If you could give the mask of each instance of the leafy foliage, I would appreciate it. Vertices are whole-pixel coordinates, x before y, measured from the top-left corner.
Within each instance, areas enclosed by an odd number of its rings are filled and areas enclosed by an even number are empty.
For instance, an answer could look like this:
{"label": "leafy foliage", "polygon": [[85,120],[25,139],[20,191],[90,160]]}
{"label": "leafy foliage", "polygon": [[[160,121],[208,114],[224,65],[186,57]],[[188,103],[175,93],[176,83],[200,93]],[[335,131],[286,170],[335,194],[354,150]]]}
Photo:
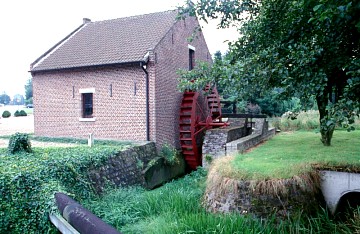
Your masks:
{"label": "leafy foliage", "polygon": [[8,95],[4,92],[4,93],[0,95],[0,103],[3,104],[9,104],[10,100],[10,96]]}
{"label": "leafy foliage", "polygon": [[319,131],[319,115],[318,111],[311,110],[309,111],[305,111],[307,112],[301,111],[296,113],[292,112],[286,112],[280,117],[274,117],[269,119],[271,125],[277,129],[281,130],[282,131],[295,131],[299,130],[308,131]]}
{"label": "leafy foliage", "polygon": [[27,233],[57,233],[54,227],[49,221],[48,216],[49,212],[55,212],[54,197],[54,192],[63,192],[67,194],[72,194],[75,199],[81,202],[83,199],[95,196],[92,185],[89,181],[87,170],[92,167],[100,165],[127,145],[108,146],[105,145],[101,146],[90,147],[56,148],[34,148],[32,153],[22,152],[12,155],[8,154],[8,151],[0,148],[0,233],[23,233],[25,229]]}
{"label": "leafy foliage", "polygon": [[20,133],[18,132],[16,133],[10,137],[8,148],[8,151],[12,154],[22,151],[28,152],[29,154],[32,150],[31,147],[31,142],[30,142],[28,134],[24,133]]}
{"label": "leafy foliage", "polygon": [[[335,0],[321,1],[313,0],[289,1],[285,0],[277,1],[266,0],[260,1],[243,1],[231,0],[227,1],[209,0],[190,4],[180,9],[181,15],[198,15],[200,19],[220,18],[219,27],[226,27],[230,25],[237,25],[242,36],[235,42],[230,44],[228,55],[220,67],[215,66],[214,71],[206,71],[206,76],[202,77],[201,83],[214,83],[214,76],[219,75],[218,82],[222,84],[227,92],[249,100],[254,95],[264,95],[270,90],[278,87],[281,91],[279,98],[284,99],[298,96],[304,109],[309,99],[315,98],[320,112],[322,141],[324,145],[330,145],[333,132],[337,123],[345,122],[345,126],[351,123],[354,116],[359,116],[360,110],[360,40],[360,2],[351,0]],[[196,82],[192,85],[196,86]]]}
{"label": "leafy foliage", "polygon": [[9,118],[11,116],[11,112],[6,110],[2,113],[2,117],[5,118]]}
{"label": "leafy foliage", "polygon": [[19,110],[21,111],[17,110],[16,110],[14,114],[15,117],[22,116],[27,116],[27,113],[23,110]]}
{"label": "leafy foliage", "polygon": [[175,165],[180,163],[179,158],[179,153],[175,148],[168,144],[164,144],[161,148],[160,153],[159,151],[159,156],[164,158],[165,159],[165,163],[169,165]]}
{"label": "leafy foliage", "polygon": [[27,116],[27,114],[24,110],[20,110],[20,116]]}
{"label": "leafy foliage", "polygon": [[25,97],[27,104],[32,104],[33,93],[32,78],[29,78],[26,83],[24,87],[25,89]]}

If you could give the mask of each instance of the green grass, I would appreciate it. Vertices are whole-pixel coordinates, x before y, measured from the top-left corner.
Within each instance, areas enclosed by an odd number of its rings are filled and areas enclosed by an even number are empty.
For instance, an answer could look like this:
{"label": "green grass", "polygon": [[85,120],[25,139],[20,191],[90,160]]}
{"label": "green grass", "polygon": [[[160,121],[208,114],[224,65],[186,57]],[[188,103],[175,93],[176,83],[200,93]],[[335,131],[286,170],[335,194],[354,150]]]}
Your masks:
{"label": "green grass", "polygon": [[31,108],[21,108],[18,110],[23,110],[28,114],[33,114],[33,110],[35,109]]}
{"label": "green grass", "polygon": [[134,234],[138,233],[151,234],[194,233],[217,233],[221,234],[236,233],[354,233],[360,225],[359,217],[360,211],[355,212],[356,216],[347,223],[343,223],[336,220],[329,216],[326,210],[319,209],[318,213],[313,216],[309,216],[300,212],[298,215],[286,220],[280,221],[271,216],[267,220],[255,219],[251,215],[245,216],[241,216],[237,214],[216,214],[207,212],[201,205],[202,198],[205,188],[206,172],[202,169],[188,175],[183,178],[171,182],[157,189],[150,191],[140,188],[124,188],[113,190],[103,196],[96,199],[86,201],[82,204],[124,234]]}
{"label": "green grass", "polygon": [[252,179],[256,180],[271,179],[278,179],[289,178],[313,170],[314,164],[324,168],[333,167],[340,167],[355,170],[360,167],[360,131],[347,132],[345,131],[335,131],[332,142],[332,146],[328,147],[323,146],[320,140],[320,134],[312,132],[305,132],[299,131],[297,132],[290,132],[277,135],[259,147],[253,149],[248,153],[236,155],[228,164],[229,160],[225,161],[219,160],[217,167],[220,171],[222,175],[236,179]]}

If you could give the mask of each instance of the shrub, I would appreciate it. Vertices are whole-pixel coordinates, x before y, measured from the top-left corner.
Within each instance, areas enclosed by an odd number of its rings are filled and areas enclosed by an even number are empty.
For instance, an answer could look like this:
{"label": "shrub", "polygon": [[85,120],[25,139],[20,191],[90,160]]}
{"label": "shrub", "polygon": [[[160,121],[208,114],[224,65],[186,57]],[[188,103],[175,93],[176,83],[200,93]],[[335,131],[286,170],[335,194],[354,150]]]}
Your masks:
{"label": "shrub", "polygon": [[164,158],[165,159],[165,163],[169,165],[176,165],[176,164],[180,163],[179,158],[179,154],[177,150],[171,146],[167,144],[164,144],[161,149],[159,156]]}
{"label": "shrub", "polygon": [[107,161],[109,157],[114,157],[121,149],[127,147],[111,146],[102,146],[98,147],[50,148],[40,149],[42,148],[34,148],[33,153],[22,153],[11,155],[6,153],[4,148],[0,150],[0,233],[25,233],[42,233],[57,233],[53,226],[49,220],[49,212],[54,212],[57,210],[54,203],[54,192],[61,192],[72,195],[74,199],[80,202],[86,198],[95,197],[95,191],[88,175],[89,168],[96,167]]}
{"label": "shrub", "polygon": [[27,116],[27,113],[23,110],[20,111],[20,116]]}
{"label": "shrub", "polygon": [[31,143],[29,139],[28,134],[22,133],[15,133],[15,134],[11,136],[9,142],[8,149],[11,154],[13,154],[20,151],[31,152]]}
{"label": "shrub", "polygon": [[27,114],[24,110],[18,111],[20,110],[16,110],[16,112],[14,114],[15,117],[22,116],[27,116]]}
{"label": "shrub", "polygon": [[5,118],[9,118],[11,115],[12,114],[8,111],[6,110],[2,113],[2,117]]}
{"label": "shrub", "polygon": [[20,111],[18,110],[16,110],[14,114],[15,118],[16,117],[20,116]]}
{"label": "shrub", "polygon": [[306,131],[319,129],[319,115],[318,111],[312,110],[306,112],[302,111],[298,113],[287,112],[280,118],[274,118],[270,119],[272,126],[283,131],[287,131],[306,130]]}
{"label": "shrub", "polygon": [[15,117],[22,116],[27,116],[27,113],[23,110],[18,111],[20,110],[16,110],[16,112],[14,114]]}

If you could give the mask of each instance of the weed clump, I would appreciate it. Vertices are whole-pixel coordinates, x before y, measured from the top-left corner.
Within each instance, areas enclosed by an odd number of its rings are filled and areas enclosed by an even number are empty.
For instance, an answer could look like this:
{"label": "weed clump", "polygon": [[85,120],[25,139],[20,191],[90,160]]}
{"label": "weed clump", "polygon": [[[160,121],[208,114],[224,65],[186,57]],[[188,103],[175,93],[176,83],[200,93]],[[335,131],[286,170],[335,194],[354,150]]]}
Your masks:
{"label": "weed clump", "polygon": [[179,158],[179,153],[176,149],[171,146],[167,144],[164,144],[161,149],[160,153],[159,154],[160,157],[164,158],[166,164],[171,165],[171,166],[176,165],[180,163]]}

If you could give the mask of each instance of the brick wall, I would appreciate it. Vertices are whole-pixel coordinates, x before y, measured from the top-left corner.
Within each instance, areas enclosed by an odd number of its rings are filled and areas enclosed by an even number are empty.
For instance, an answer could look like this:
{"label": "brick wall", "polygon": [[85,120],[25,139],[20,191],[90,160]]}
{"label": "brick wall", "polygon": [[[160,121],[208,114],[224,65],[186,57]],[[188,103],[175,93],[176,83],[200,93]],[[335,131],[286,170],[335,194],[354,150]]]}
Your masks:
{"label": "brick wall", "polygon": [[[89,133],[93,133],[95,138],[130,140],[146,140],[145,87],[145,75],[139,66],[114,66],[92,69],[87,69],[39,73],[33,75],[35,134],[41,136],[86,138]],[[93,95],[93,115],[95,118],[95,122],[82,122],[78,120],[82,115],[82,108],[81,95],[78,90],[86,88],[94,88],[95,92]],[[110,84],[112,87],[112,96],[110,96]],[[136,95],[134,90],[136,82]]]}
{"label": "brick wall", "polygon": [[[62,71],[40,72],[33,74],[35,135],[41,136],[86,138],[89,133],[93,133],[95,139],[146,140],[146,121],[145,74],[139,65],[129,66],[111,66]],[[156,47],[149,50],[150,58],[147,68],[149,75],[150,129],[150,140],[156,142],[157,147],[167,143],[179,148],[179,136],[178,127],[179,111],[182,93],[177,90],[178,79],[177,70],[181,68],[188,69],[189,63],[189,51],[188,44],[195,48],[195,60],[211,61],[211,56],[208,50],[203,34],[199,31],[192,42],[188,42],[188,38],[193,34],[198,22],[195,18],[188,18],[174,24]],[[94,88],[94,112],[95,122],[79,122],[82,107],[80,89]],[[112,88],[112,96],[110,96],[110,84]],[[134,92],[136,82],[136,96]]]}
{"label": "brick wall", "polygon": [[190,17],[183,20],[179,21],[170,29],[166,35],[153,51],[154,52],[152,57],[155,64],[155,108],[156,112],[155,116],[156,120],[156,142],[158,146],[167,143],[171,144],[178,148],[179,148],[179,113],[182,93],[178,91],[177,86],[179,77],[176,73],[179,68],[188,69],[189,65],[189,50],[188,45],[195,47],[195,60],[207,61],[211,62],[211,56],[209,52],[202,32],[198,32],[192,43],[187,40],[194,32],[195,27],[198,26],[198,22],[195,17]]}

